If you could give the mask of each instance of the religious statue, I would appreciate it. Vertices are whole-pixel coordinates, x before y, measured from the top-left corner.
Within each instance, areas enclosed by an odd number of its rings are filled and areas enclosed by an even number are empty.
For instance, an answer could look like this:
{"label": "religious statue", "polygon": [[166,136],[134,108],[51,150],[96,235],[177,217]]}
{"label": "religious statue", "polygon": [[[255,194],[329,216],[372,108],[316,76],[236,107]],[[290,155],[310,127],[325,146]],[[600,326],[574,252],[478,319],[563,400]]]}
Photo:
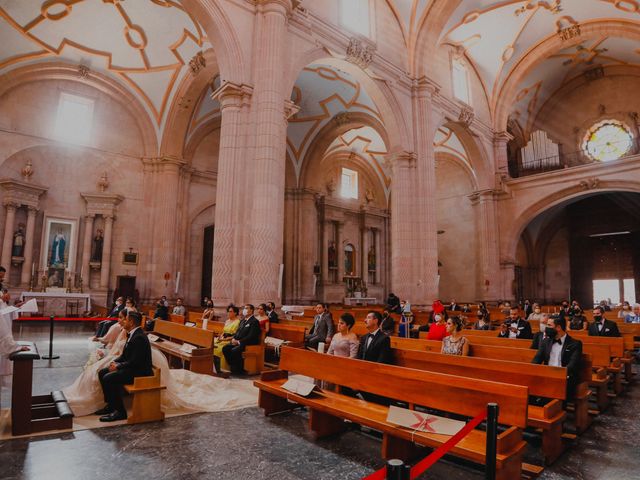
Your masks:
{"label": "religious statue", "polygon": [[354,275],[354,253],[353,248],[348,244],[345,248],[344,255],[345,255],[344,262],[345,275]]}
{"label": "religious statue", "polygon": [[93,247],[91,257],[91,262],[101,262],[102,257],[103,245],[104,242],[103,231],[102,229],[98,229],[96,235],[93,240]]}
{"label": "religious statue", "polygon": [[337,257],[336,253],[335,242],[331,241],[328,248],[328,264],[329,268],[337,268]]}
{"label": "religious statue", "polygon": [[56,269],[51,269],[50,271],[50,275],[47,282],[49,287],[63,287],[64,283],[64,271],[60,271]]}
{"label": "religious statue", "polygon": [[57,234],[54,236],[51,249],[51,253],[50,266],[64,266],[64,255],[65,251],[66,241],[65,237],[61,230],[58,230]]}
{"label": "religious statue", "polygon": [[368,252],[368,270],[371,272],[375,272],[376,268],[376,257],[375,246],[371,245]]}
{"label": "religious statue", "polygon": [[22,257],[24,254],[24,244],[25,240],[24,231],[24,224],[19,224],[18,230],[14,233],[13,238],[12,257]]}

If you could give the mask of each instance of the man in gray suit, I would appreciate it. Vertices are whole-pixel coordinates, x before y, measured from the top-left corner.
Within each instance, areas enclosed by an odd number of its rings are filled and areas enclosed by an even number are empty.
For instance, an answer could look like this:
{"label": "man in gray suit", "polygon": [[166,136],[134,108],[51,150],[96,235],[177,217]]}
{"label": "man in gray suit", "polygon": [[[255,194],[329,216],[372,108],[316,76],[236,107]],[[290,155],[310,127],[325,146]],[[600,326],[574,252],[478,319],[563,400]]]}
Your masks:
{"label": "man in gray suit", "polygon": [[315,349],[317,349],[320,342],[325,342],[327,346],[330,342],[334,332],[334,328],[332,315],[329,311],[329,307],[327,303],[321,304],[320,303],[315,306],[316,315],[314,319],[314,324],[309,333],[305,338],[305,346]]}

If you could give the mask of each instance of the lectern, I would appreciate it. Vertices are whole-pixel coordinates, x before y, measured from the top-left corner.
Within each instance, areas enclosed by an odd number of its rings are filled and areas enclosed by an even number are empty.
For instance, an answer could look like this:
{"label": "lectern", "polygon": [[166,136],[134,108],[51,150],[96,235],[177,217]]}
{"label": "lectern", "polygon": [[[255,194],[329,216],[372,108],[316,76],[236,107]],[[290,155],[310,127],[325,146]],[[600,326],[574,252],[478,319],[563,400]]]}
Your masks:
{"label": "lectern", "polygon": [[61,391],[54,391],[47,395],[32,396],[33,372],[33,361],[40,359],[35,343],[20,341],[18,345],[30,347],[28,351],[20,351],[12,353],[9,357],[13,362],[12,403],[11,402],[12,434],[16,436],[51,430],[66,429],[71,429],[73,422],[73,413]]}

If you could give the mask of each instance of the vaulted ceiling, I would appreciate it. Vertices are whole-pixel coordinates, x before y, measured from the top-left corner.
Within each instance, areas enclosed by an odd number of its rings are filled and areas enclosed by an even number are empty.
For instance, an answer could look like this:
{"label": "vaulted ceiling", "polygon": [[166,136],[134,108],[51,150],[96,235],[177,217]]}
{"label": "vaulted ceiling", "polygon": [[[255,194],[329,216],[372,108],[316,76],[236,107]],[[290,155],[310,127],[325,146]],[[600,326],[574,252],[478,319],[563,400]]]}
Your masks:
{"label": "vaulted ceiling", "polygon": [[190,74],[189,62],[193,57],[196,63],[203,61],[196,54],[211,47],[200,26],[176,0],[137,0],[133,1],[111,0],[92,1],[84,0],[0,0],[0,42],[0,75],[16,68],[38,62],[65,62],[78,66],[79,74],[86,74],[87,70],[98,72],[120,83],[138,98],[153,120],[157,131],[161,133],[169,109],[181,79]]}
{"label": "vaulted ceiling", "polygon": [[586,71],[600,66],[621,65],[640,65],[640,46],[637,41],[609,34],[606,29],[599,33],[592,35],[586,40],[580,37],[580,27],[602,21],[621,20],[640,27],[640,2],[636,0],[472,0],[462,0],[447,24],[441,36],[441,42],[456,47],[458,52],[466,57],[479,76],[490,108],[494,109],[508,77],[528,55],[535,55],[537,47],[545,40],[554,36],[561,36],[566,43],[566,47],[550,53],[545,53],[545,59],[520,83],[513,115],[525,129],[535,113],[549,96],[563,85]]}

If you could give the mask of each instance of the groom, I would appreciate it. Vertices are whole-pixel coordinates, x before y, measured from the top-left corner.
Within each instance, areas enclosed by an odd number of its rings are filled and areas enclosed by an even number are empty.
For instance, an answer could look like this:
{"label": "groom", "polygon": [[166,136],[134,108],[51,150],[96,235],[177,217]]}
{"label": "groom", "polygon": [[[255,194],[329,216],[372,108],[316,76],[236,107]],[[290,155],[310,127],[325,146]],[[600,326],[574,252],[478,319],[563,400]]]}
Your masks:
{"label": "groom", "polygon": [[95,412],[96,415],[102,415],[99,421],[108,422],[126,419],[127,415],[122,398],[123,385],[133,383],[134,377],[152,375],[151,347],[146,335],[141,327],[142,317],[140,313],[130,311],[123,323],[123,327],[127,333],[127,341],[121,355],[103,369],[98,372],[99,379],[103,390],[106,407]]}

